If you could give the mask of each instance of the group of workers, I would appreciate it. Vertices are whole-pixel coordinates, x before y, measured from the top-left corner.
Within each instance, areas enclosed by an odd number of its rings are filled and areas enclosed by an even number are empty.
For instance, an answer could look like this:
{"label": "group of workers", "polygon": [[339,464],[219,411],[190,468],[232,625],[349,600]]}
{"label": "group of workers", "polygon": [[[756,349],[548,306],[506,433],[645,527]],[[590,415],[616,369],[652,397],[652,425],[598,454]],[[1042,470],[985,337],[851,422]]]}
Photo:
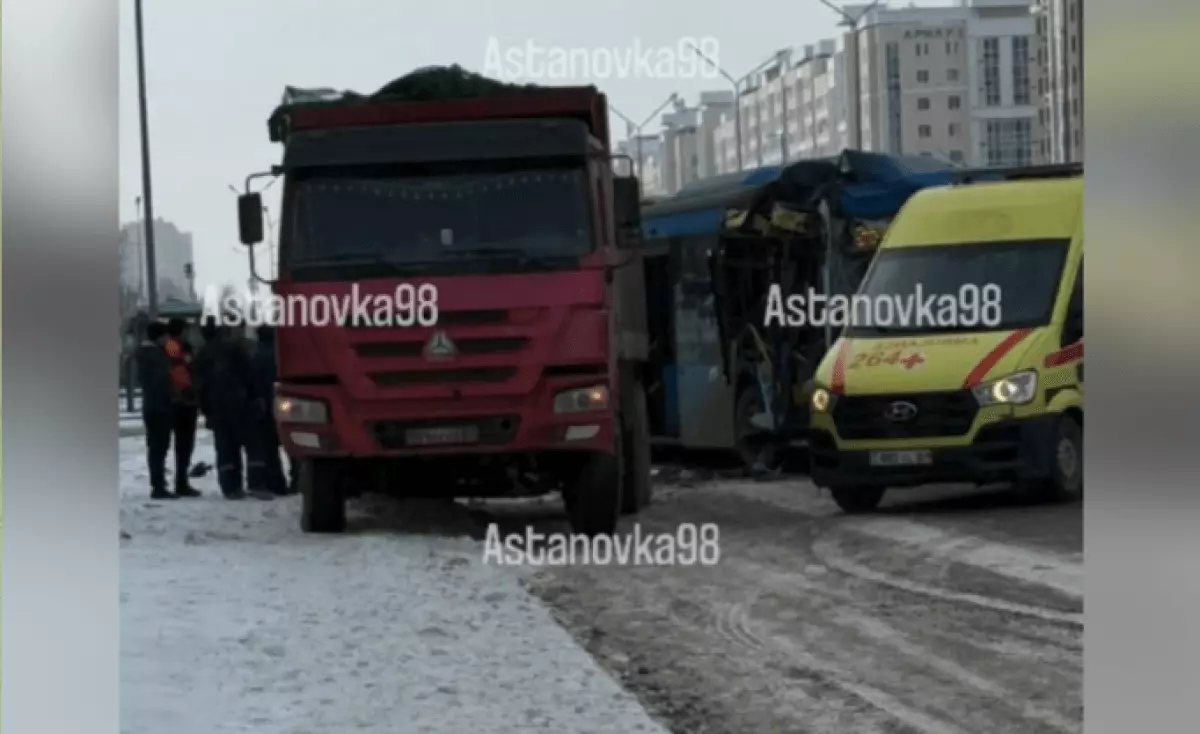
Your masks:
{"label": "group of workers", "polygon": [[[200,326],[204,344],[195,351],[184,337],[187,325],[181,318],[150,323],[136,355],[138,378],[142,392],[142,413],[147,445],[147,459],[152,499],[162,500],[202,496],[188,481],[198,421],[200,415],[213,433],[219,489],[225,498],[235,500],[251,497],[263,500],[292,493],[295,485],[283,472],[279,439],[273,416],[275,362],[273,326],[259,326],[256,344],[245,338],[242,331],[207,320]],[[169,489],[166,474],[166,461],[173,439],[175,452],[174,486]]]}

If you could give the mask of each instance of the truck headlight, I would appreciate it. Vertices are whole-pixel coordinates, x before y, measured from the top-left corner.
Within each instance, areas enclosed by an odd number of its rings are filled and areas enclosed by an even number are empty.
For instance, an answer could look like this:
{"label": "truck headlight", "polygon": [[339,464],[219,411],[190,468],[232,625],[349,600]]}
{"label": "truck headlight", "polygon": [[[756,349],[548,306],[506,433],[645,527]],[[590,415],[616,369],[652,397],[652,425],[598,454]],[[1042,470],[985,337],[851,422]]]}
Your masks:
{"label": "truck headlight", "polygon": [[317,424],[323,424],[328,423],[328,410],[324,401],[303,398],[284,396],[276,396],[274,406],[275,417],[279,422]]}
{"label": "truck headlight", "polygon": [[559,414],[583,412],[606,409],[608,405],[608,388],[602,385],[597,385],[592,387],[563,391],[555,395],[553,404],[554,412]]}
{"label": "truck headlight", "polygon": [[1038,379],[1035,371],[1030,370],[1015,373],[1006,377],[974,387],[972,391],[977,402],[982,406],[1005,404],[1017,405],[1029,403],[1035,398]]}

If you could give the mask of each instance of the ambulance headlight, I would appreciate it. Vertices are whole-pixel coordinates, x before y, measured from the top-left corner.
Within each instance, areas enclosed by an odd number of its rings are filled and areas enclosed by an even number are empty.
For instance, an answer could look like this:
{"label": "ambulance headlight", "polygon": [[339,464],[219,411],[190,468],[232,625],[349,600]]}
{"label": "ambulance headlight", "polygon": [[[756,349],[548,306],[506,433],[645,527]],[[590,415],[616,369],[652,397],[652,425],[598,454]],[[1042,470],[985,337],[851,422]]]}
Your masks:
{"label": "ambulance headlight", "polygon": [[1038,379],[1035,371],[1030,370],[1015,373],[1006,377],[977,386],[973,390],[974,396],[980,406],[999,405],[1007,404],[1012,405],[1026,404],[1032,401],[1036,395]]}
{"label": "ambulance headlight", "polygon": [[277,421],[284,423],[328,424],[328,410],[326,405],[323,401],[304,398],[285,396],[276,396],[274,410]]}

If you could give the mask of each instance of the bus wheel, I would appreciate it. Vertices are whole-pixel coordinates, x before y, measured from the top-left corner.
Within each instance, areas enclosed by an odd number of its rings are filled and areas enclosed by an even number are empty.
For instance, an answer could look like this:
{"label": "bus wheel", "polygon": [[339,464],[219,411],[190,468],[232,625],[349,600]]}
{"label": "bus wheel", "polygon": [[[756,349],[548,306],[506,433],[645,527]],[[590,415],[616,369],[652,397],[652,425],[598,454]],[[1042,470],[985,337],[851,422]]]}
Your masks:
{"label": "bus wheel", "polygon": [[738,390],[735,398],[734,415],[735,449],[746,467],[753,467],[758,460],[765,444],[761,430],[752,424],[751,419],[763,410],[763,403],[759,386],[746,381]]}
{"label": "bus wheel", "polygon": [[842,486],[830,488],[833,500],[842,511],[847,514],[863,514],[872,512],[878,507],[886,491],[885,487],[859,487]]}

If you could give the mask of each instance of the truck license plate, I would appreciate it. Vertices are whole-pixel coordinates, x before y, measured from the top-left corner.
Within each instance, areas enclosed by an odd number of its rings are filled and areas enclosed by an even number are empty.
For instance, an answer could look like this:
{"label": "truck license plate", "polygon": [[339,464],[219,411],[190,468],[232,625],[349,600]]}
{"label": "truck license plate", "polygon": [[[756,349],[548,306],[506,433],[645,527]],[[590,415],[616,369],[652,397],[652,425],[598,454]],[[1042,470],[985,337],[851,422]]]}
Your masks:
{"label": "truck license plate", "polygon": [[406,445],[411,446],[430,446],[468,444],[478,442],[478,426],[458,426],[456,427],[445,427],[410,429],[406,431]]}
{"label": "truck license plate", "polygon": [[932,452],[928,450],[917,450],[913,451],[872,451],[869,458],[871,466],[889,467],[904,466],[920,466],[932,464]]}

